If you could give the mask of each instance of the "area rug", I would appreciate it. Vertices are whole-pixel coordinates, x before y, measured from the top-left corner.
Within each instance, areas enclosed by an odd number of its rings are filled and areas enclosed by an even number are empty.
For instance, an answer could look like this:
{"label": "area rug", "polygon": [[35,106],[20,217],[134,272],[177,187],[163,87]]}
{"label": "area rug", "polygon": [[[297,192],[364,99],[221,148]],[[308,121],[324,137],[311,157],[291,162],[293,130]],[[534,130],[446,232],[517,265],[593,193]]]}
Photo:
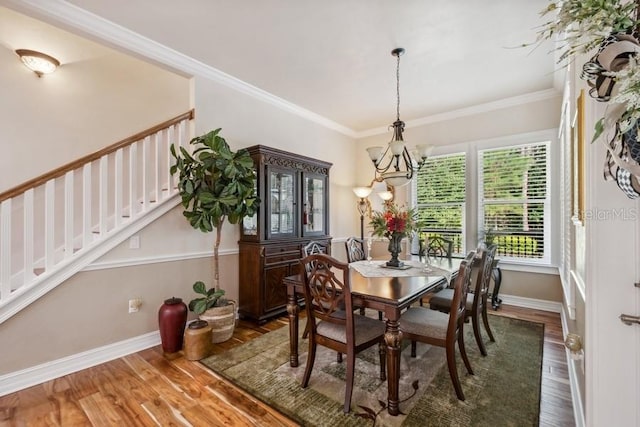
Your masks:
{"label": "area rug", "polygon": [[[538,426],[544,325],[506,317],[490,316],[490,323],[497,342],[491,342],[485,337],[488,356],[482,357],[475,342],[470,324],[465,329],[465,341],[475,376],[468,375],[459,356],[457,360],[463,390],[467,399],[463,402],[457,399],[446,367],[444,349],[418,343],[418,357],[411,358],[409,348],[404,349],[401,356],[400,415],[392,418],[386,411],[387,383],[378,379],[379,367],[376,346],[358,355],[351,414],[343,414],[345,362],[337,364],[335,352],[319,347],[309,385],[305,390],[300,385],[306,362],[308,340],[299,339],[299,368],[289,367],[289,340],[287,327],[273,331],[233,349],[203,360],[203,364],[302,425],[307,426],[511,426]],[[301,319],[300,331],[304,330],[305,319]]]}

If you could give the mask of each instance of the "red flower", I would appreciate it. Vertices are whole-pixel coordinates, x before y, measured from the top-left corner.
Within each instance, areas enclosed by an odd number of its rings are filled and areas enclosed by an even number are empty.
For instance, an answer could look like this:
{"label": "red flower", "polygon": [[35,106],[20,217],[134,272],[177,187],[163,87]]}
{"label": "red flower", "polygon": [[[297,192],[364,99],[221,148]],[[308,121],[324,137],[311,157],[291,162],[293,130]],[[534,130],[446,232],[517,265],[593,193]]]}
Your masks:
{"label": "red flower", "polygon": [[414,209],[403,209],[394,204],[387,204],[383,212],[374,212],[371,223],[373,230],[373,235],[389,237],[394,233],[399,233],[405,235],[409,235],[417,229],[416,215]]}

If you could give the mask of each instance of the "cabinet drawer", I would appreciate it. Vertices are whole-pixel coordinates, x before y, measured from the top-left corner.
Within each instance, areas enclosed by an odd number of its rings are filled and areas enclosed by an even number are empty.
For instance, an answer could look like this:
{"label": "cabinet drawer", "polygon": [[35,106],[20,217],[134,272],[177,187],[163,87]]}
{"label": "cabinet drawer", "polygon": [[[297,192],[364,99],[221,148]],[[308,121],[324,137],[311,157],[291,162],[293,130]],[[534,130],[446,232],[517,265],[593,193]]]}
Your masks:
{"label": "cabinet drawer", "polygon": [[300,244],[284,244],[286,245],[270,246],[265,246],[265,255],[268,256],[286,253],[291,253],[300,254]]}
{"label": "cabinet drawer", "polygon": [[296,261],[300,259],[300,253],[283,253],[285,254],[274,255],[265,257],[265,265],[271,265],[280,263],[285,262],[289,262]]}

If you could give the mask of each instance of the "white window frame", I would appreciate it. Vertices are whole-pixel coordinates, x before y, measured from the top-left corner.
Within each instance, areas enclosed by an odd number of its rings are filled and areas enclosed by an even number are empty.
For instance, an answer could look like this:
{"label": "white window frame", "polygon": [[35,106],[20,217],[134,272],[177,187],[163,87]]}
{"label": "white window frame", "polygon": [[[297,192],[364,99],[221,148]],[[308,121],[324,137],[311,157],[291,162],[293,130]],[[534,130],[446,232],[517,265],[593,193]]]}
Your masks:
{"label": "white window frame", "polygon": [[[456,202],[432,204],[426,204],[425,206],[454,206],[461,205],[461,236],[462,242],[461,253],[463,254],[467,252],[468,242],[467,211],[468,198],[467,200],[468,192],[467,190],[468,186],[468,181],[469,175],[467,171],[468,167],[468,153],[465,151],[458,151],[431,156],[432,159],[452,156],[463,155],[465,160],[465,201],[461,203]],[[411,184],[412,200],[411,205],[417,208],[419,208],[417,200],[417,179],[413,179]]]}
{"label": "white window frame", "polygon": [[[549,141],[547,186],[551,187],[546,195],[550,201],[549,216],[545,211],[545,221],[549,221],[549,227],[545,229],[549,242],[545,241],[545,247],[549,252],[548,260],[535,262],[517,258],[500,260],[500,265],[503,270],[507,270],[549,274],[558,274],[558,255],[560,251],[560,239],[552,239],[548,236],[561,236],[560,212],[562,187],[560,189],[560,155],[557,128],[532,132],[444,145],[434,146],[433,155],[455,154],[457,152],[466,152],[467,163],[466,168],[466,189],[467,193],[466,204],[466,247],[471,249],[477,247],[480,235],[478,220],[478,196],[477,192],[478,178],[477,162],[478,151],[482,150]],[[406,190],[405,196],[412,206],[416,205],[417,190],[415,180]]]}
{"label": "white window frame", "polygon": [[545,165],[546,173],[545,201],[542,201],[543,207],[543,238],[544,250],[542,258],[512,257],[500,256],[501,261],[536,264],[546,265],[550,265],[550,247],[551,243],[550,234],[551,221],[550,220],[551,214],[550,203],[551,205],[550,166],[550,149],[551,141],[540,141],[538,142],[532,142],[515,144],[492,148],[483,149],[479,149],[477,153],[477,192],[478,196],[477,211],[478,216],[477,220],[479,236],[483,234],[484,214],[484,207],[487,205],[497,205],[511,203],[542,203],[539,199],[504,200],[487,203],[483,202],[482,197],[484,193],[483,186],[484,176],[482,172],[482,153],[486,152],[513,149],[528,146],[535,146],[544,145],[546,153]]}

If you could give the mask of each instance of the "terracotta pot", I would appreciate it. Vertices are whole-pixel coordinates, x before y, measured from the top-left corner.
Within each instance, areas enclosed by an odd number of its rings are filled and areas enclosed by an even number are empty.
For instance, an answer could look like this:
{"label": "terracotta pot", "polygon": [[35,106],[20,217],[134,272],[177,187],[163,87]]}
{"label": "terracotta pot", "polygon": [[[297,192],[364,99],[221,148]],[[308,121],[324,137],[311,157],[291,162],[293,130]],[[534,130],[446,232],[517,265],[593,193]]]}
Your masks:
{"label": "terracotta pot", "polygon": [[195,320],[189,324],[184,334],[184,355],[187,360],[200,360],[206,357],[210,354],[212,346],[211,333],[212,328],[205,320]]}
{"label": "terracotta pot", "polygon": [[212,342],[217,343],[224,342],[232,337],[235,326],[235,320],[236,305],[235,301],[228,301],[227,306],[216,307],[212,307],[199,316],[200,319],[207,321],[212,328]]}
{"label": "terracotta pot", "polygon": [[181,350],[183,345],[183,336],[186,324],[187,316],[187,307],[180,298],[173,297],[164,301],[164,303],[160,308],[158,314],[158,320],[163,352],[167,354],[175,353]]}

